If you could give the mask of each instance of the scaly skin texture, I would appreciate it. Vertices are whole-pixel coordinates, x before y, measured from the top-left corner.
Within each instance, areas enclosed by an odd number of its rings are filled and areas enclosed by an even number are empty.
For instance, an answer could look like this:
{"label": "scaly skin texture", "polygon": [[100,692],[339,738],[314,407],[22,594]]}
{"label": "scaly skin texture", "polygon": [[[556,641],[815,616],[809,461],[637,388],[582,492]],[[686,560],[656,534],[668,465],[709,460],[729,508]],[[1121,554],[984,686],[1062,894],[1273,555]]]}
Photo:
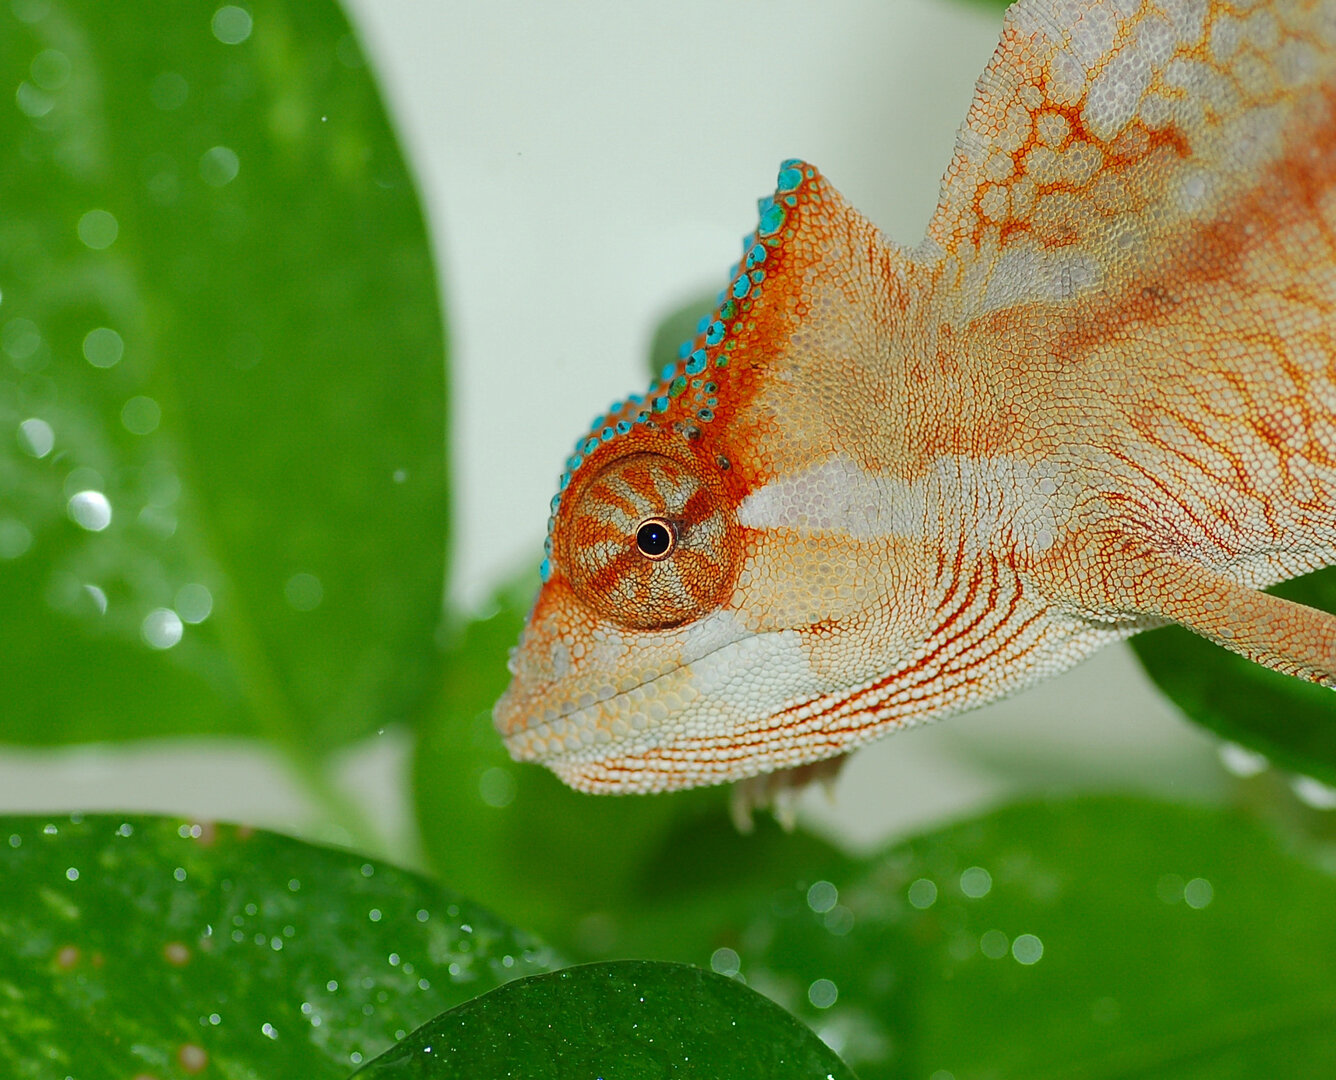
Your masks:
{"label": "scaly skin texture", "polygon": [[1248,6],[1201,0],[1023,0],[1009,11],[998,50],[980,81],[924,242],[914,251],[894,247],[807,163],[787,162],[715,316],[648,396],[615,406],[576,447],[553,510],[544,583],[511,666],[514,677],[495,714],[513,756],[545,763],[572,785],[590,791],[654,791],[732,780],[830,758],[900,727],[970,708],[1027,686],[1136,631],[1173,620],[1264,665],[1321,683],[1336,684],[1336,618],[1257,590],[1336,558],[1336,0],[1281,0]]}

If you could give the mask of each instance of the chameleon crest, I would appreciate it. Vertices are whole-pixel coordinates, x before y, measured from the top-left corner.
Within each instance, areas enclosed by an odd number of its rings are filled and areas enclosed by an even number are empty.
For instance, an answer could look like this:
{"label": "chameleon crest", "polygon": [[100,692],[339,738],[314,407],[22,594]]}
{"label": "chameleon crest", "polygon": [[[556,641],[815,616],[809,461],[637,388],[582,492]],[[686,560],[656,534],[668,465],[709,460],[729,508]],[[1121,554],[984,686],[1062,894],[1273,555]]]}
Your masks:
{"label": "chameleon crest", "polygon": [[833,758],[894,729],[977,706],[1065,669],[1107,643],[1172,620],[1277,671],[1336,683],[1336,618],[1258,590],[1336,558],[1336,0],[1272,0],[1245,10],[1208,0],[1126,4],[1109,0],[1023,0],[1012,8],[957,143],[925,241],[913,251],[893,246],[808,163],[786,162],[714,313],[647,394],[615,405],[576,446],[554,499],[543,585],[510,666],[515,679],[496,707],[496,722],[516,758],[542,761],[574,786],[593,791],[652,791],[733,780]]}

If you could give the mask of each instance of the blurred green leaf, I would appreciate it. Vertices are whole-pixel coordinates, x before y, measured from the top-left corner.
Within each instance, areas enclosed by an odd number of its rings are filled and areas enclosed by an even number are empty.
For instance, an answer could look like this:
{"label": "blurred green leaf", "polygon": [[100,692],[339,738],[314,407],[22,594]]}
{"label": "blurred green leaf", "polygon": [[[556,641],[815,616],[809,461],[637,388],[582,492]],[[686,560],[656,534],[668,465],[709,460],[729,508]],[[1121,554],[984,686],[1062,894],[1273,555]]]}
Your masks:
{"label": "blurred green leaf", "polygon": [[1234,813],[1118,797],[1019,805],[910,841],[821,882],[760,898],[732,948],[742,976],[814,1027],[865,1079],[950,1076],[957,1080],[1113,1080],[1119,1078],[1195,1080],[1336,1075],[1336,881],[1295,857],[1268,832]]}
{"label": "blurred green leaf", "polygon": [[551,969],[555,964],[548,948],[421,877],[358,856],[252,830],[155,818],[96,816],[71,819],[0,817],[0,1060],[13,1080],[76,1076],[83,1080],[145,1076],[176,1080],[195,1075],[232,1078],[340,1077],[429,1018],[513,978]]}
{"label": "blurred green leaf", "polygon": [[438,296],[419,204],[370,75],[346,20],[332,1],[261,0],[241,6],[167,0],[112,5],[91,0],[17,0],[0,8],[0,80],[15,96],[0,114],[0,182],[0,654],[0,741],[43,743],[235,730],[276,736],[311,754],[414,714],[433,679],[445,559],[444,358]]}
{"label": "blurred green leaf", "polygon": [[736,982],[686,965],[643,962],[621,962],[583,966],[517,981],[440,1016],[356,1074],[368,1077],[525,1077],[534,1080],[562,1080],[605,1076],[619,1080],[656,1080],[666,1076],[766,1080],[854,1080],[846,1066],[804,1026],[767,999]]}
{"label": "blurred green leaf", "polygon": [[[1179,627],[1170,627],[1133,637],[1131,644],[1150,677],[1189,717],[1226,738],[1265,755],[1284,768],[1336,785],[1336,695],[1329,689],[1271,671],[1223,649]],[[1336,567],[1282,583],[1270,592],[1327,611],[1336,611]]]}

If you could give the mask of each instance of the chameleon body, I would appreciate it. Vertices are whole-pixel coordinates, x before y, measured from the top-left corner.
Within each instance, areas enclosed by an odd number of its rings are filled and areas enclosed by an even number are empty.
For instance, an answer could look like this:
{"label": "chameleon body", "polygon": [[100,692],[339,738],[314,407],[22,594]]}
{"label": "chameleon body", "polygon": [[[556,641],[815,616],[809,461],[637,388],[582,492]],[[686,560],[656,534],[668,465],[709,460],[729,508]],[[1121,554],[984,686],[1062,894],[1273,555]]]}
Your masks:
{"label": "chameleon body", "polygon": [[977,706],[1064,670],[1111,641],[1172,621],[1266,666],[1321,683],[1336,683],[1336,617],[1258,591],[1268,585],[1336,561],[1336,0],[1277,0],[1249,5],[1197,0],[1023,0],[1013,7],[960,134],[925,241],[911,251],[893,245],[806,162],[787,162],[715,313],[647,396],[616,405],[577,445],[554,504],[544,582],[510,667],[515,678],[494,713],[513,756],[545,763],[576,788],[606,792],[654,791],[727,781],[828,759],[896,729]]}

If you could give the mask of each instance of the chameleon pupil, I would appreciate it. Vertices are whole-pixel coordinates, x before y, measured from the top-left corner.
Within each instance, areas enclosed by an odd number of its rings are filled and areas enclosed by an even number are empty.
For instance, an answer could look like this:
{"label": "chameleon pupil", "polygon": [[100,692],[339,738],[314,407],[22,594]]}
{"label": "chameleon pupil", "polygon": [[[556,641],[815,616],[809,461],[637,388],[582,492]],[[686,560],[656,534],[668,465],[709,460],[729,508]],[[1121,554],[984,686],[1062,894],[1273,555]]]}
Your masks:
{"label": "chameleon pupil", "polygon": [[652,560],[662,560],[672,553],[676,541],[675,531],[669,522],[658,518],[650,518],[641,523],[636,531],[636,543],[641,554]]}

